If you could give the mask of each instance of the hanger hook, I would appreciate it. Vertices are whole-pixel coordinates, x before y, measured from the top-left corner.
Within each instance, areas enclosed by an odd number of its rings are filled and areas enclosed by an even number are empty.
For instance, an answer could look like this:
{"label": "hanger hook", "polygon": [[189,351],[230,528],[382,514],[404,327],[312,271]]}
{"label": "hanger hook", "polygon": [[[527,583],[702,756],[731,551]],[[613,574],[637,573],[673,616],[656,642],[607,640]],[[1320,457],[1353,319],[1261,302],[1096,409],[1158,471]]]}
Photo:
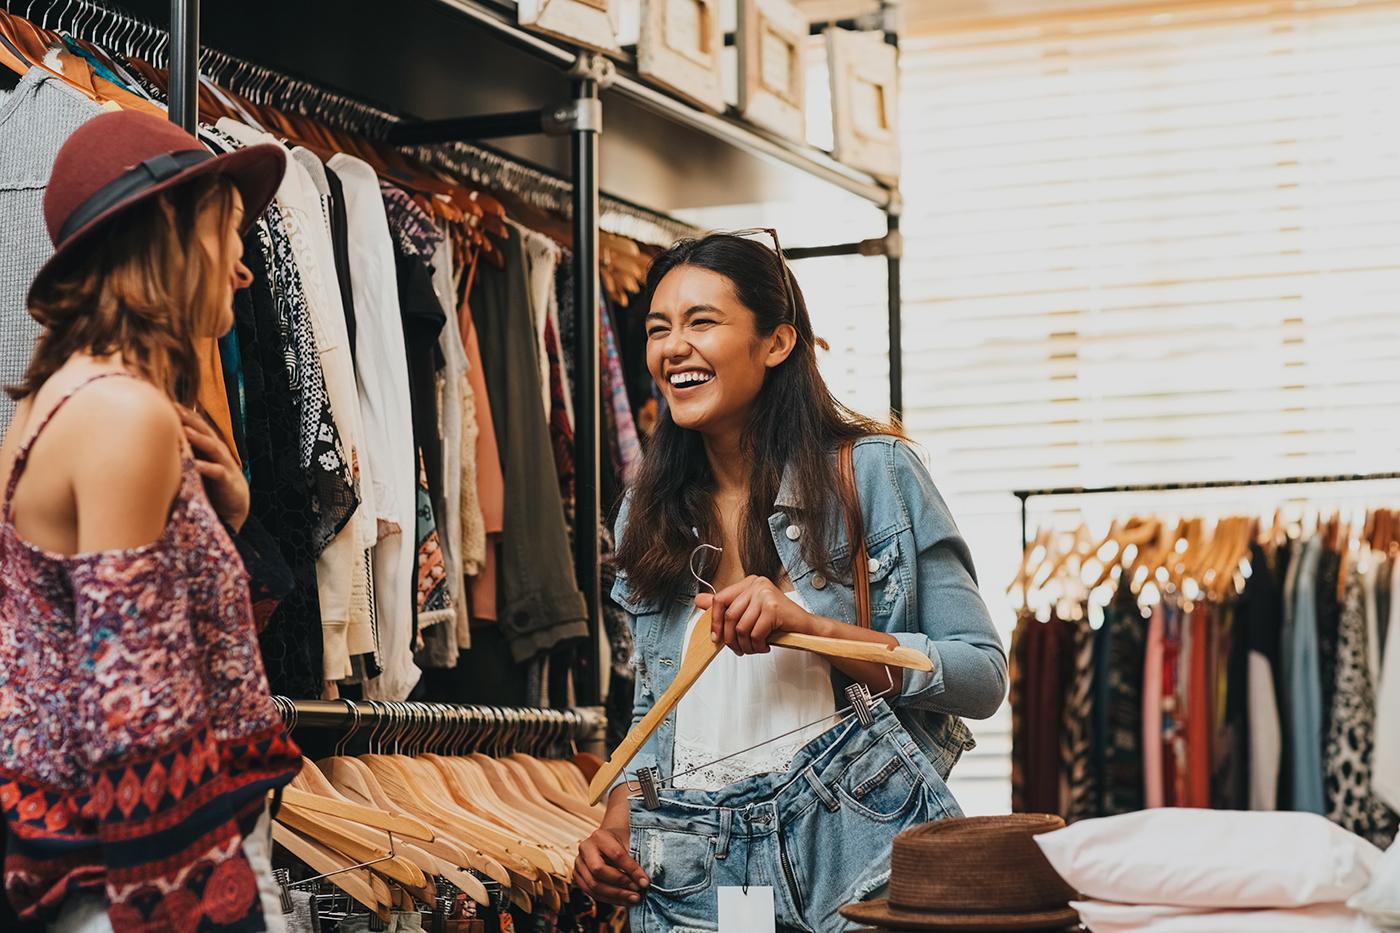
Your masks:
{"label": "hanger hook", "polygon": [[724,548],[705,543],[701,543],[692,550],[689,563],[690,572],[696,581],[698,586],[703,586],[709,590],[711,594],[716,594],[716,589],[696,569],[696,559],[701,556],[702,552],[712,551],[721,554]]}
{"label": "hanger hook", "polygon": [[335,746],[333,754],[337,757],[344,756],[349,741],[359,730],[362,719],[362,715],[358,705],[355,701],[345,698],[341,698],[342,702],[346,704],[348,713],[352,719],[350,729],[346,732]]}

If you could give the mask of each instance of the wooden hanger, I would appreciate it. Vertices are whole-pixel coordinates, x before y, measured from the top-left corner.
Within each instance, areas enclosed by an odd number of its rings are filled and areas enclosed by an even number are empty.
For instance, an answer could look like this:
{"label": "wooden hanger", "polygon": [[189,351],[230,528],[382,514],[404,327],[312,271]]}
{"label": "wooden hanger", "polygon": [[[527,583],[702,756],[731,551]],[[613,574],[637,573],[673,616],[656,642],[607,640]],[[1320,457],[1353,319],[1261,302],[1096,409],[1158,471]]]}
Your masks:
{"label": "wooden hanger", "polygon": [[421,821],[407,816],[390,814],[378,809],[359,805],[347,800],[334,799],[318,794],[300,790],[293,786],[286,786],[282,792],[282,804],[325,815],[337,816],[360,824],[394,833],[405,838],[431,842],[436,837],[431,829]]}
{"label": "wooden hanger", "polygon": [[386,923],[391,920],[391,912],[387,899],[382,901],[375,889],[368,871],[362,868],[354,868],[340,855],[274,821],[272,831],[273,840],[317,873],[326,875],[325,880],[333,884]]}
{"label": "wooden hanger", "polygon": [[399,883],[418,889],[423,887],[425,880],[421,870],[400,855],[391,856],[389,849],[368,841],[356,832],[344,821],[301,810],[294,806],[283,806],[278,813],[276,821],[351,859],[352,863],[373,862],[372,869]]}
{"label": "wooden hanger", "polygon": [[1026,546],[1019,568],[1006,590],[1008,595],[1019,587],[1027,589],[1032,573],[1031,563],[1039,551],[1042,561],[1050,546],[1050,532],[1048,528],[1043,527],[1038,529],[1033,541]]}

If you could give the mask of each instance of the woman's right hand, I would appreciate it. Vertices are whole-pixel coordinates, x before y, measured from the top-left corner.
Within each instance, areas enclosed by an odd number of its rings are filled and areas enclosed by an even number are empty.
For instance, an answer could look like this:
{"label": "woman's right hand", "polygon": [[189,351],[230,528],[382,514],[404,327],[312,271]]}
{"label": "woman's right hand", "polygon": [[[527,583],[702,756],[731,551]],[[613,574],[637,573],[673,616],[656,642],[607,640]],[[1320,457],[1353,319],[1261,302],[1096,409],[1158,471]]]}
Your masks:
{"label": "woman's right hand", "polygon": [[630,837],[627,789],[624,784],[613,791],[602,826],[581,842],[574,869],[574,881],[583,892],[599,901],[629,907],[638,903],[650,881],[643,869],[630,855],[628,846]]}

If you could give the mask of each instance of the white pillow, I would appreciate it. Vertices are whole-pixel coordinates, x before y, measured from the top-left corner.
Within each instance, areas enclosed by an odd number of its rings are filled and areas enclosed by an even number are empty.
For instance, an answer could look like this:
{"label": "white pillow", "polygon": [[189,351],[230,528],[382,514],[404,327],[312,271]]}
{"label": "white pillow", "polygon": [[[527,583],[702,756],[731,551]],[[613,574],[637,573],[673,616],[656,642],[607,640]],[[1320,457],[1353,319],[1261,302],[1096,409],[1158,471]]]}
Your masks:
{"label": "white pillow", "polygon": [[1400,843],[1392,843],[1373,872],[1369,888],[1348,900],[1348,906],[1365,914],[1376,926],[1386,929],[1400,929]]}
{"label": "white pillow", "polygon": [[1372,933],[1376,929],[1361,915],[1340,904],[1326,904],[1287,909],[1232,910],[1225,911],[1166,906],[1117,904],[1101,901],[1075,902],[1070,905],[1079,913],[1081,921],[1093,933]]}
{"label": "white pillow", "polygon": [[1066,828],[1033,837],[1049,861],[1070,886],[1089,897],[1129,904],[1154,904],[1204,908],[1269,908],[1340,902],[1365,889],[1382,854],[1374,845],[1315,814],[1184,809],[1154,809],[1118,816],[1081,821]]}

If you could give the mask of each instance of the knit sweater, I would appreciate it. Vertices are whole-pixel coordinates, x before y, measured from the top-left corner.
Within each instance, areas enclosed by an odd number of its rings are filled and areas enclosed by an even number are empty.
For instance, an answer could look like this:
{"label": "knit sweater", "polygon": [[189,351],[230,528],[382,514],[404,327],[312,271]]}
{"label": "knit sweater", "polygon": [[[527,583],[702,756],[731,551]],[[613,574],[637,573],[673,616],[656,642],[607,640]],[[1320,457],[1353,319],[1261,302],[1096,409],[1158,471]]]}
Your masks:
{"label": "knit sweater", "polygon": [[[44,221],[42,203],[47,181],[59,147],[79,125],[101,112],[101,107],[70,88],[44,70],[35,67],[23,76],[14,90],[0,100],[0,386],[16,385],[26,372],[40,328],[27,311],[27,293],[36,272],[53,252]],[[0,393],[0,434],[7,430],[16,407],[6,394]]]}

